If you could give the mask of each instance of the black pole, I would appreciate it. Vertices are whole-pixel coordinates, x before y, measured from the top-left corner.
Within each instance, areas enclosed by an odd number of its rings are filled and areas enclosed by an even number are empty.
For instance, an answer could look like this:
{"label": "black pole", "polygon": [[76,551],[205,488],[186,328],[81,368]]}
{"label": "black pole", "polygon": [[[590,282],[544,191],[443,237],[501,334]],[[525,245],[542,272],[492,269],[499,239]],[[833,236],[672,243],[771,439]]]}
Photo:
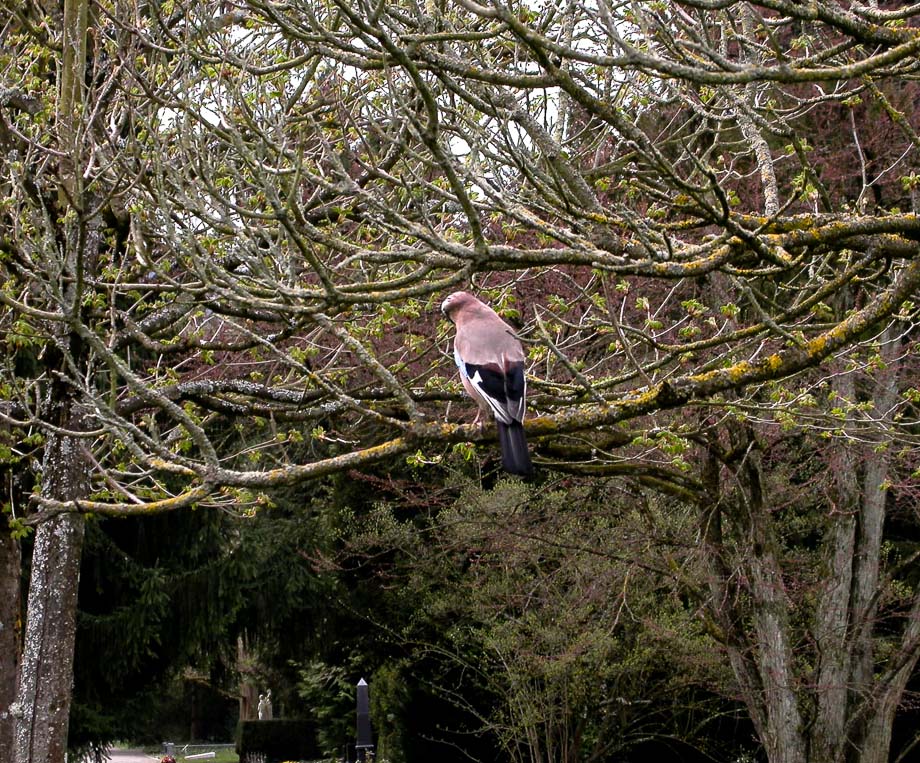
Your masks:
{"label": "black pole", "polygon": [[369,688],[367,682],[362,678],[357,685],[357,738],[355,747],[359,761],[367,761],[367,750],[373,751],[372,733],[370,720],[369,697]]}

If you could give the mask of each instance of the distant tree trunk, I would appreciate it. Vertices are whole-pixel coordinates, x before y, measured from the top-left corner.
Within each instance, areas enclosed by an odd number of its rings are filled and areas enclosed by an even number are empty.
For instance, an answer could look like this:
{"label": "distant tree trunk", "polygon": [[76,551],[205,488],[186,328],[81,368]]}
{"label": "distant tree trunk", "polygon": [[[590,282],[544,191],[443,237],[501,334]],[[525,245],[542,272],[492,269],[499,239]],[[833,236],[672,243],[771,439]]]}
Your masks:
{"label": "distant tree trunk", "polygon": [[252,676],[252,661],[248,652],[243,635],[237,638],[237,669],[240,675],[239,716],[239,721],[256,720],[257,714],[258,690]]}
{"label": "distant tree trunk", "polygon": [[752,543],[747,566],[754,606],[753,620],[758,646],[758,664],[764,695],[767,725],[763,742],[771,763],[796,763],[805,760],[805,744],[802,735],[802,719],[798,709],[795,687],[789,602],[786,593],[779,554],[779,541],[768,518],[763,493],[759,454],[752,452],[745,459],[748,494],[747,506],[742,510]]}
{"label": "distant tree trunk", "polygon": [[[839,759],[845,736],[851,657],[848,641],[850,593],[852,582],[856,521],[855,512],[851,509],[858,504],[859,487],[856,475],[855,454],[849,449],[841,449],[836,455],[833,469],[835,489],[832,495],[831,518],[827,534],[827,556],[824,586],[818,602],[815,624],[815,641],[821,653],[817,667],[817,685],[824,688],[816,698],[817,702],[813,748],[813,760],[831,762]],[[852,390],[852,379],[848,385]]]}
{"label": "distant tree trunk", "polygon": [[[884,763],[888,762],[894,716],[920,652],[918,642],[920,596],[915,594],[914,604],[902,633],[900,650],[888,664],[894,667],[883,671],[879,670],[875,636],[879,612],[879,592],[883,583],[883,530],[885,522],[892,449],[884,436],[878,435],[875,448],[865,448],[861,497],[855,507],[858,526],[854,557],[850,615],[853,634],[850,692],[848,706],[853,708],[854,717],[846,741],[850,750],[847,758],[861,763]],[[883,336],[880,354],[886,368],[880,372],[871,396],[874,412],[883,421],[889,421],[898,396],[900,342],[890,328]]]}
{"label": "distant tree trunk", "polygon": [[17,689],[21,631],[20,622],[21,612],[20,577],[21,555],[19,541],[12,538],[4,520],[0,525],[0,761],[13,761],[14,720],[10,710],[15,698]]}
{"label": "distant tree trunk", "polygon": [[[85,519],[80,514],[62,514],[40,525],[36,533],[27,605],[27,618],[17,706],[16,748],[15,763],[64,763],[71,700],[78,585]],[[71,500],[87,496],[89,488],[89,468],[78,437],[68,434],[54,434],[46,442],[42,473],[44,496],[61,500]],[[62,428],[78,432],[85,423],[76,402],[58,388],[59,397],[54,398]]]}

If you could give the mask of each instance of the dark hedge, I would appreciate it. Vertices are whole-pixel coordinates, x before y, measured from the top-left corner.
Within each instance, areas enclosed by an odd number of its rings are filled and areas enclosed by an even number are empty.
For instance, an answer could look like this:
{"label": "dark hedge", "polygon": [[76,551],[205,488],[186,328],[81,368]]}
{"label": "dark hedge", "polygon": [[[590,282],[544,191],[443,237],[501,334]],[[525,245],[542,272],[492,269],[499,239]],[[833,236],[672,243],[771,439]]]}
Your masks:
{"label": "dark hedge", "polygon": [[242,761],[249,755],[255,753],[263,754],[267,763],[280,763],[284,761],[294,761],[321,758],[316,740],[315,726],[311,721],[299,720],[277,719],[278,720],[262,720],[244,721],[240,723],[237,744],[237,751]]}

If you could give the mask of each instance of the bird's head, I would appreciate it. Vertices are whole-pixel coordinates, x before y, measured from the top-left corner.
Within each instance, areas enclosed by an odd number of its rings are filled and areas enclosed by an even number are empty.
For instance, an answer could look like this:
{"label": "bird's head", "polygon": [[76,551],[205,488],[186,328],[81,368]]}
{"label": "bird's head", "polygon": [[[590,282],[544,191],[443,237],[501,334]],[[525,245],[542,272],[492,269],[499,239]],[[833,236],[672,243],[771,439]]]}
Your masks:
{"label": "bird's head", "polygon": [[477,302],[476,298],[467,292],[459,291],[451,294],[441,303],[441,311],[449,320],[454,321],[454,316],[458,310]]}

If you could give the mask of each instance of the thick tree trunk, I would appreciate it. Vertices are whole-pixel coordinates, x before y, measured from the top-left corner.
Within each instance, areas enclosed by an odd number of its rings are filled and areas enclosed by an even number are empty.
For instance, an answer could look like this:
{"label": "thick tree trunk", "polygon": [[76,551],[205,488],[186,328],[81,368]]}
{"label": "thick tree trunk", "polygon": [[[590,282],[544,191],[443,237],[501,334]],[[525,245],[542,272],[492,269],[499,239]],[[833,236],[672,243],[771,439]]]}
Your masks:
{"label": "thick tree trunk", "polygon": [[12,539],[7,523],[3,520],[0,524],[0,761],[13,761],[14,720],[11,710],[17,691],[21,633],[20,623],[21,611],[20,577],[21,557],[19,540]]}
{"label": "thick tree trunk", "polygon": [[[855,451],[850,447],[839,447],[833,457],[831,503],[826,534],[827,558],[823,589],[818,602],[814,636],[818,655],[816,695],[816,714],[812,743],[812,758],[815,763],[834,763],[841,760],[846,736],[848,695],[850,687],[851,654],[850,647],[850,609],[858,507],[860,498]],[[835,381],[835,391],[844,399],[850,400],[856,398],[852,375],[840,375]]]}
{"label": "thick tree trunk", "polygon": [[[78,586],[85,519],[80,514],[63,514],[41,524],[36,532],[27,605],[28,614],[17,704],[16,748],[15,763],[64,763],[71,701]],[[60,500],[71,500],[88,495],[89,471],[80,440],[72,435],[51,435],[47,441],[43,466],[43,495]],[[59,398],[60,420],[64,428],[81,429],[82,417],[74,411],[75,402]]]}
{"label": "thick tree trunk", "polygon": [[[889,664],[899,665],[889,674],[879,674],[876,662],[875,637],[880,587],[882,576],[881,561],[890,464],[891,448],[884,433],[876,433],[872,439],[879,444],[866,452],[853,565],[852,626],[853,633],[850,698],[848,704],[854,716],[847,740],[852,742],[849,758],[860,763],[884,763],[888,760],[894,716],[918,656],[917,641],[918,627],[916,606],[908,619],[903,636],[901,652]],[[889,422],[898,397],[900,341],[890,326],[882,336],[880,355],[886,364],[879,374],[872,396],[873,412],[883,422]]]}
{"label": "thick tree trunk", "polygon": [[15,763],[64,763],[67,746],[67,732],[71,700],[77,592],[84,525],[83,516],[67,514],[57,517],[41,525],[36,534],[28,602],[29,617],[27,624],[19,692]]}
{"label": "thick tree trunk", "polygon": [[748,490],[747,506],[749,535],[752,545],[746,564],[754,604],[753,621],[757,639],[756,650],[766,712],[766,732],[762,740],[771,763],[798,763],[805,760],[805,747],[802,718],[797,705],[797,683],[793,666],[789,606],[780,563],[777,555],[778,541],[772,529],[764,502],[759,457],[752,450],[745,458],[745,473]]}

